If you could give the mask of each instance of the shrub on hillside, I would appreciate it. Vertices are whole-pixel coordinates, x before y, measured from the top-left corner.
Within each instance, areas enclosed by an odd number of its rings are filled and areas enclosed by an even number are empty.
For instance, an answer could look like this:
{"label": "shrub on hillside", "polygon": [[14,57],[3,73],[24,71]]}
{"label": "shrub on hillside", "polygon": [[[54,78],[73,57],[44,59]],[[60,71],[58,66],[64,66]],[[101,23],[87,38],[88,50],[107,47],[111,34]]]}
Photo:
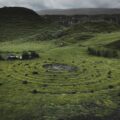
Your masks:
{"label": "shrub on hillside", "polygon": [[117,50],[109,49],[102,48],[98,49],[99,48],[93,48],[89,47],[88,49],[88,53],[92,55],[99,56],[101,56],[111,58],[119,58],[120,57]]}
{"label": "shrub on hillside", "polygon": [[22,55],[22,59],[25,60],[30,59],[30,56],[28,52],[23,52]]}
{"label": "shrub on hillside", "polygon": [[39,58],[39,54],[34,51],[30,51],[31,58]]}
{"label": "shrub on hillside", "polygon": [[22,55],[22,59],[25,60],[32,59],[39,58],[39,54],[34,51],[30,51],[28,52],[23,52]]}

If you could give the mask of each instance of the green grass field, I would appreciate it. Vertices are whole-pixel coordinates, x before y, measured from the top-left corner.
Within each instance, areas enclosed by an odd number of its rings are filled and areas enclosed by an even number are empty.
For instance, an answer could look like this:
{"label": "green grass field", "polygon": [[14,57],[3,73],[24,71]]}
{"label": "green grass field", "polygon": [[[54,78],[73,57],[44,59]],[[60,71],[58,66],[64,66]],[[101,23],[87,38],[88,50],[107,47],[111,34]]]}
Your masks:
{"label": "green grass field", "polygon": [[[110,58],[100,57],[89,55],[87,51],[88,47],[104,47],[109,44],[113,43],[119,40],[120,36],[120,30],[113,30],[113,32],[98,32],[85,31],[81,32],[79,27],[75,30],[76,26],[72,27],[66,28],[62,26],[56,26],[52,24],[46,27],[39,26],[35,29],[34,27],[30,28],[27,32],[22,29],[18,31],[14,29],[7,29],[1,30],[2,35],[0,45],[0,54],[6,54],[10,53],[15,54],[20,54],[24,51],[28,51],[32,50],[37,52],[41,57],[37,59],[31,60],[0,61],[0,120],[119,120],[120,116],[120,59],[114,58]],[[70,72],[68,71],[49,71],[42,66],[49,63],[56,63],[65,64],[78,67],[78,70]],[[64,34],[60,37],[54,37],[56,34],[56,29],[57,31],[61,30],[68,34]],[[61,46],[58,44],[65,42],[65,46]],[[23,31],[19,37],[18,32]],[[100,27],[100,30],[105,28]],[[4,31],[7,31],[6,35]]]}

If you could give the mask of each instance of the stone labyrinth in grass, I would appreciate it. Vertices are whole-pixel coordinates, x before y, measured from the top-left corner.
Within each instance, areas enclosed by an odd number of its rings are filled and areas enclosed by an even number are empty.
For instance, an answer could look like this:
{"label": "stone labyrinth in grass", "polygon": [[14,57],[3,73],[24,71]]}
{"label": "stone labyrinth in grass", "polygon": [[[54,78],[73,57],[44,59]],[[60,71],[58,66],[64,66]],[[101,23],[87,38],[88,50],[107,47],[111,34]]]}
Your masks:
{"label": "stone labyrinth in grass", "polygon": [[69,66],[71,65],[57,63],[52,63],[54,64],[47,64],[43,65],[43,67],[49,70],[58,71],[64,71],[73,72],[77,70],[78,70],[78,68],[74,66]]}
{"label": "stone labyrinth in grass", "polygon": [[[44,64],[44,63],[32,61],[33,62],[28,61],[24,62],[20,62],[16,61],[18,62],[12,62],[7,66],[9,66],[7,71],[5,70],[8,73],[5,73],[9,79],[14,79],[18,81],[21,81],[21,84],[27,84],[31,86],[29,92],[33,93],[44,94],[55,95],[66,94],[79,94],[84,93],[86,94],[99,92],[104,90],[105,91],[112,89],[115,87],[117,87],[117,81],[115,85],[110,86],[109,81],[111,80],[111,83],[115,81],[112,80],[114,77],[112,71],[110,71],[109,66],[109,65],[104,68],[104,72],[100,67],[100,62],[95,65],[93,64],[95,63],[87,62],[89,63],[86,62],[89,67],[89,70],[84,64],[86,63],[82,63],[82,64],[77,66],[77,67],[74,65],[58,64],[48,63]],[[105,81],[103,80],[106,79]]]}

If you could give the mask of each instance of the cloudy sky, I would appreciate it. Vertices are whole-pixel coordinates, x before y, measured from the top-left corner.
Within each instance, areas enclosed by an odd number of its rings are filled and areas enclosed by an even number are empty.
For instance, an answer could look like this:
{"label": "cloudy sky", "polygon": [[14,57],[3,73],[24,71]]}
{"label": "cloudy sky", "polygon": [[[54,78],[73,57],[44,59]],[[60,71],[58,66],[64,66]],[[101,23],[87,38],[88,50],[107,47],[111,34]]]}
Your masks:
{"label": "cloudy sky", "polygon": [[57,9],[61,8],[59,9],[75,8],[120,8],[120,0],[0,0],[0,7],[7,6],[19,6],[31,8],[35,10],[46,9]]}

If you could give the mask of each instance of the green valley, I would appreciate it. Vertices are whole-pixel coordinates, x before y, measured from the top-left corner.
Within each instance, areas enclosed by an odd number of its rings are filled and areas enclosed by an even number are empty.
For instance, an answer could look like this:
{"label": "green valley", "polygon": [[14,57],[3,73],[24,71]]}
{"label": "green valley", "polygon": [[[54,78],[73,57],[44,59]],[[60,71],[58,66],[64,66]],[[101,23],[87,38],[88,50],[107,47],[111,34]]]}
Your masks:
{"label": "green valley", "polygon": [[[40,16],[31,10],[20,8],[0,8],[0,15],[3,17],[0,20],[0,119],[3,120],[119,120],[120,118],[120,48],[119,50],[120,42],[120,24],[113,21],[112,23],[105,21],[86,21],[69,25],[68,23],[64,24],[59,23],[56,19],[48,21],[50,16]],[[28,52],[30,51],[34,51],[39,54],[39,58],[23,60],[23,59],[12,60],[4,59],[8,56],[15,55],[20,55],[24,52]],[[89,54],[88,48],[94,48],[95,54]],[[43,66],[48,64],[51,66],[53,66],[48,69]],[[9,9],[9,15],[5,14],[7,11],[2,9]],[[72,68],[76,67],[76,70],[65,70],[74,67]],[[117,51],[117,58],[114,54],[113,51]],[[104,55],[105,50],[109,51]],[[12,11],[16,11],[14,15]],[[58,69],[63,65],[62,69]],[[20,13],[20,17],[18,17]]]}

